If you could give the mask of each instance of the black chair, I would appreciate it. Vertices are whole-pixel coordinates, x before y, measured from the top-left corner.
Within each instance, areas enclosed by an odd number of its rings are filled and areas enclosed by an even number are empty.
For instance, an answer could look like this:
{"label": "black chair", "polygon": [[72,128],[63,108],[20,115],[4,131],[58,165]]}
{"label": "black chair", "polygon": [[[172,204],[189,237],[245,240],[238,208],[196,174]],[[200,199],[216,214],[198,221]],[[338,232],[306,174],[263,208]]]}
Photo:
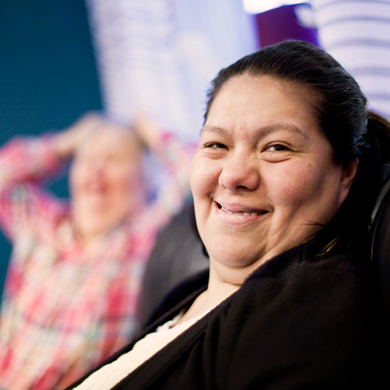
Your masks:
{"label": "black chair", "polygon": [[386,324],[390,326],[390,179],[389,175],[385,175],[389,178],[385,182],[377,198],[375,206],[371,215],[370,238],[370,252],[374,275],[379,293],[380,304]]}
{"label": "black chair", "polygon": [[164,298],[171,289],[186,279],[209,267],[209,263],[196,227],[193,203],[191,199],[185,206],[181,213],[174,217],[168,226],[160,232],[157,238],[155,246],[148,261],[145,272],[141,289],[139,301],[139,321],[141,328],[145,325]]}

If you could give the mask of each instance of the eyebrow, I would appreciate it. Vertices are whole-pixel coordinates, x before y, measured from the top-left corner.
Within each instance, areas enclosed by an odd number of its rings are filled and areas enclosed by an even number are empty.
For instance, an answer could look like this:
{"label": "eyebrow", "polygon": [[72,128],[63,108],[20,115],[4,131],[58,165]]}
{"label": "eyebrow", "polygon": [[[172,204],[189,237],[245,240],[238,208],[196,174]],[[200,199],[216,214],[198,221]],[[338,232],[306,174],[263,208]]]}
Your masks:
{"label": "eyebrow", "polygon": [[[259,134],[259,138],[263,138],[274,132],[282,130],[287,130],[295,133],[307,139],[308,137],[300,128],[294,125],[287,123],[280,122],[282,123],[277,123],[267,126],[262,127],[257,129],[257,134]],[[221,127],[208,125],[206,125],[201,129],[200,134],[204,132],[209,132],[217,134],[226,137],[231,133],[226,129]]]}
{"label": "eyebrow", "polygon": [[205,132],[209,132],[221,135],[222,136],[227,136],[229,132],[225,129],[220,127],[214,126],[205,125],[200,131],[200,135]]}

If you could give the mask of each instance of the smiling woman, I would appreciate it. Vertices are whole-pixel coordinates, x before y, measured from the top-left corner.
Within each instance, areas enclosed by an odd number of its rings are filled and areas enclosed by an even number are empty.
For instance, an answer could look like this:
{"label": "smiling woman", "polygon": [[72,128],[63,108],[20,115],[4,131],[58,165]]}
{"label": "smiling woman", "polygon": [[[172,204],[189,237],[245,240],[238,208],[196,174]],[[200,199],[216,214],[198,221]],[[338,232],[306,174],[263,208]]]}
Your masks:
{"label": "smiling woman", "polygon": [[110,389],[116,384],[122,389],[315,389],[375,388],[380,379],[379,349],[382,325],[375,303],[375,289],[371,280],[366,242],[370,211],[382,182],[381,165],[388,159],[390,148],[390,123],[367,110],[365,97],[354,79],[328,54],[308,43],[289,41],[263,49],[240,60],[219,73],[210,90],[199,146],[192,163],[191,182],[198,230],[210,258],[210,272],[172,291],[161,311],[166,313],[153,321],[132,343],[112,357],[105,365],[77,383],[77,389]]}
{"label": "smiling woman", "polygon": [[267,76],[253,76],[246,74],[234,78],[221,89],[214,101],[202,132],[199,149],[193,162],[192,183],[199,232],[211,258],[216,261],[210,263],[214,271],[224,273],[223,279],[229,278],[226,273],[230,273],[234,283],[240,286],[253,270],[270,258],[308,239],[331,220],[347,196],[357,169],[357,160],[344,165],[333,162],[331,145],[320,129],[312,109],[300,95],[295,92],[294,86]]}

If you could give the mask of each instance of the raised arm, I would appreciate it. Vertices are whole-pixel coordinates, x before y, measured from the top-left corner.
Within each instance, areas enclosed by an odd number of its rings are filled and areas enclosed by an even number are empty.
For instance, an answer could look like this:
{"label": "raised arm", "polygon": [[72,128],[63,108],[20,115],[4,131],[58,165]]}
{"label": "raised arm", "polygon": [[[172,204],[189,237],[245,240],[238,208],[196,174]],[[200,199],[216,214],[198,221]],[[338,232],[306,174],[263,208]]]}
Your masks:
{"label": "raised arm", "polygon": [[184,200],[190,191],[190,185],[189,176],[192,158],[196,150],[196,145],[182,142],[176,135],[162,131],[152,119],[142,112],[139,112],[135,119],[134,127],[141,142],[145,147],[149,148],[163,168],[163,173],[165,174],[163,183],[158,194],[154,209],[162,210],[170,215],[176,213],[181,209]]}
{"label": "raised arm", "polygon": [[57,134],[53,138],[53,150],[54,152],[60,160],[65,160],[73,156],[73,155],[82,142],[92,135],[95,130],[105,122],[105,120],[100,114],[93,112],[85,114],[78,120],[68,128]]}

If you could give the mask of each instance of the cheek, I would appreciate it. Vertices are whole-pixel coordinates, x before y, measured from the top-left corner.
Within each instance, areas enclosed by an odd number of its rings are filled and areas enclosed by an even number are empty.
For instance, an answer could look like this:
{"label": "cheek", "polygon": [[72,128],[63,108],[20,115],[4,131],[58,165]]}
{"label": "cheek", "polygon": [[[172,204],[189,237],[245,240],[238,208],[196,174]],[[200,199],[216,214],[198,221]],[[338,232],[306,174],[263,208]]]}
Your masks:
{"label": "cheek", "polygon": [[276,204],[287,205],[289,206],[304,203],[317,197],[322,191],[321,177],[322,175],[320,171],[317,171],[308,163],[304,164],[293,165],[289,167],[276,166],[274,171],[269,172],[266,182],[268,189],[267,193]]}
{"label": "cheek", "polygon": [[73,192],[79,190],[80,186],[81,188],[87,176],[86,171],[82,165],[76,165],[78,166],[73,166],[70,171],[70,176],[69,180],[70,182],[70,186]]}
{"label": "cheek", "polygon": [[319,223],[327,223],[334,214],[338,206],[338,197],[340,182],[340,173],[338,168],[332,165],[306,163],[302,164],[297,164],[286,170],[287,174],[274,175],[270,177],[270,185],[268,193],[281,215],[290,219],[295,216],[302,220],[313,220]]}
{"label": "cheek", "polygon": [[214,161],[207,160],[201,157],[195,156],[192,163],[190,177],[190,181],[191,189],[195,202],[203,197],[207,196],[208,199],[209,196],[215,189],[218,183],[218,169]]}
{"label": "cheek", "polygon": [[204,235],[204,231],[211,204],[210,200],[210,196],[217,186],[218,180],[218,174],[214,173],[213,164],[201,158],[195,156],[192,163],[190,178],[191,189],[194,202],[195,214],[198,230],[203,240],[205,239]]}

